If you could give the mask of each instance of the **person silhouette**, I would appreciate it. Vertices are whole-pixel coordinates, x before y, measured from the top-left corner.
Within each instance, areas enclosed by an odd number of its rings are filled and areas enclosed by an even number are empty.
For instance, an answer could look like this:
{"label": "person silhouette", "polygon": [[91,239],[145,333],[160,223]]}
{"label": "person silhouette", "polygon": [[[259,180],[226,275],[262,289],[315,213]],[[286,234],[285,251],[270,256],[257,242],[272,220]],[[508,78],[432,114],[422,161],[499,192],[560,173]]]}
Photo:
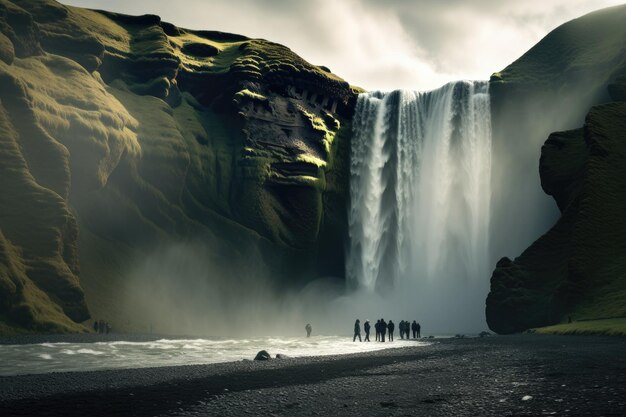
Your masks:
{"label": "person silhouette", "polygon": [[380,335],[381,341],[381,342],[385,342],[385,337],[387,328],[387,324],[384,320],[384,318],[381,318],[380,323],[380,329],[381,337]]}
{"label": "person silhouette", "polygon": [[365,337],[364,340],[365,341],[369,342],[370,341],[369,337],[370,331],[370,324],[369,320],[366,320],[364,324]]}
{"label": "person silhouette", "polygon": [[417,324],[417,338],[420,338],[421,336],[421,326],[418,322]]}
{"label": "person silhouette", "polygon": [[358,318],[355,322],[354,326],[354,330],[353,343],[356,339],[358,335],[358,337],[360,342],[362,342],[360,332],[361,332],[360,327],[360,321]]}
{"label": "person silhouette", "polygon": [[395,325],[392,320],[389,320],[387,327],[389,334],[388,339],[390,342],[393,341],[393,335],[395,327]]}
{"label": "person silhouette", "polygon": [[411,326],[413,334],[413,337],[414,339],[417,338],[417,324],[415,320],[414,320]]}
{"label": "person silhouette", "polygon": [[380,320],[377,320],[376,324],[375,322],[376,341],[380,341]]}
{"label": "person silhouette", "polygon": [[307,323],[305,327],[306,333],[307,333],[307,337],[310,337],[312,331],[312,327],[310,323]]}

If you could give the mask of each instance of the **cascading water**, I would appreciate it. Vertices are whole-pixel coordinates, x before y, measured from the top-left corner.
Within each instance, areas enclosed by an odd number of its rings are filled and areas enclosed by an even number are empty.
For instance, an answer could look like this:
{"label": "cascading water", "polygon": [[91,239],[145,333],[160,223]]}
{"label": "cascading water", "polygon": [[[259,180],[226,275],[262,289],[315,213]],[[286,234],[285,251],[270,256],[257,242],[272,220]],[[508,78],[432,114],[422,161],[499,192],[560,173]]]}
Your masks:
{"label": "cascading water", "polygon": [[352,288],[372,291],[376,290],[399,303],[411,303],[404,311],[413,312],[442,330],[484,328],[484,301],[487,293],[490,273],[488,250],[491,150],[491,125],[488,83],[461,81],[448,84],[437,90],[426,92],[403,91],[364,93],[359,96],[355,112],[351,162],[349,226],[350,242],[347,265],[347,277]]}

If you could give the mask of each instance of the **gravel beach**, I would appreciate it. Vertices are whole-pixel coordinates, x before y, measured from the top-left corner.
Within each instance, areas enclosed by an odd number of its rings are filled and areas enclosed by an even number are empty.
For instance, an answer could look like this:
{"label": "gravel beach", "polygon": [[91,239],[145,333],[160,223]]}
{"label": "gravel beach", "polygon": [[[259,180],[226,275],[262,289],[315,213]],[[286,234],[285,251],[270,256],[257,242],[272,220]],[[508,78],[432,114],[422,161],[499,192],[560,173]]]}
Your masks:
{"label": "gravel beach", "polygon": [[234,416],[251,415],[274,416],[415,416],[531,416],[548,415],[571,416],[626,416],[626,339],[615,337],[525,335],[464,339],[439,339],[428,346],[395,349],[347,355],[273,360],[267,362],[243,361],[222,364],[0,377],[0,416],[90,416],[113,415],[144,416],[164,415],[187,416]]}

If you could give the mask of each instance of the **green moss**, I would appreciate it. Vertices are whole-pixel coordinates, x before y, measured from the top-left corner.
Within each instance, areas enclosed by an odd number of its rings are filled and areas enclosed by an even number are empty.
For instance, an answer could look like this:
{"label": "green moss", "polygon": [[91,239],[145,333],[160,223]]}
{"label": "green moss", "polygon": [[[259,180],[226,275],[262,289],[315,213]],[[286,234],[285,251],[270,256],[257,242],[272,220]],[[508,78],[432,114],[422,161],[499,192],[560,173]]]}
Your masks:
{"label": "green moss", "polygon": [[312,155],[306,154],[301,154],[296,157],[296,161],[301,162],[312,164],[318,167],[318,168],[322,168],[326,167],[327,163],[323,160]]}
{"label": "green moss", "polygon": [[618,318],[614,319],[595,320],[585,321],[575,321],[571,323],[567,323],[532,329],[529,332],[540,334],[584,335],[597,335],[620,336],[626,336],[626,318]]}
{"label": "green moss", "polygon": [[248,89],[243,89],[236,93],[235,96],[246,97],[255,100],[263,101],[267,101],[267,97],[264,96],[255,92],[253,92]]}

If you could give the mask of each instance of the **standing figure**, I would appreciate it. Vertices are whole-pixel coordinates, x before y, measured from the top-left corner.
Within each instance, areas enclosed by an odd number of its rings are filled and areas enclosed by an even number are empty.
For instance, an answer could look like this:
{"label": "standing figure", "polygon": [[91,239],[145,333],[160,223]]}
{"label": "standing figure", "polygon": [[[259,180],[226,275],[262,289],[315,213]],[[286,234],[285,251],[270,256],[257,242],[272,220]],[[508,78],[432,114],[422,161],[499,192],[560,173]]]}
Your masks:
{"label": "standing figure", "polygon": [[365,341],[369,342],[370,341],[369,337],[370,331],[370,324],[369,320],[366,320],[364,324],[365,337],[364,340]]}
{"label": "standing figure", "polygon": [[376,341],[380,341],[380,320],[377,320],[376,324],[375,322]]}
{"label": "standing figure", "polygon": [[360,332],[360,321],[361,320],[357,319],[354,325],[354,330],[353,343],[356,339],[358,335],[358,337],[360,342],[362,342]]}
{"label": "standing figure", "polygon": [[384,318],[381,318],[380,323],[381,342],[385,342],[385,336],[387,328],[387,324],[384,320]]}
{"label": "standing figure", "polygon": [[420,338],[421,336],[421,326],[418,322],[417,324],[417,338]]}
{"label": "standing figure", "polygon": [[401,339],[404,339],[404,332],[405,328],[404,327],[405,323],[404,320],[401,320],[398,327],[399,327],[399,333],[401,337]]}
{"label": "standing figure", "polygon": [[392,320],[389,320],[389,322],[387,326],[389,333],[388,339],[390,342],[393,341],[393,335],[395,327],[395,325]]}
{"label": "standing figure", "polygon": [[414,339],[417,338],[417,324],[415,320],[414,320],[411,327],[412,327],[413,337]]}
{"label": "standing figure", "polygon": [[312,331],[312,327],[310,323],[307,323],[305,327],[305,329],[307,334],[307,338],[310,337]]}

